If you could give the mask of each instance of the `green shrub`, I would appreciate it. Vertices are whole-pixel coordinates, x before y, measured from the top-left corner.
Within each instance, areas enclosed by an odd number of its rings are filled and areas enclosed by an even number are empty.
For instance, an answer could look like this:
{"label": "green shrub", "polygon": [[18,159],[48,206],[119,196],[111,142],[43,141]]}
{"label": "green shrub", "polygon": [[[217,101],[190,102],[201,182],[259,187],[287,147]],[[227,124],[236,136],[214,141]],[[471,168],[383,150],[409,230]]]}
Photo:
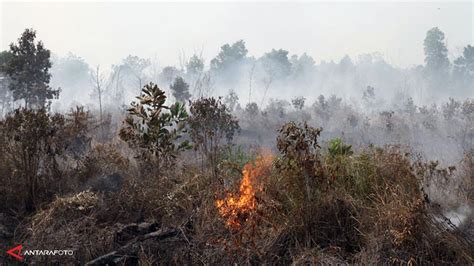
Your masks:
{"label": "green shrub", "polygon": [[124,124],[119,133],[120,138],[128,143],[131,147],[136,149],[140,152],[138,156],[146,162],[152,159],[155,166],[159,169],[161,166],[168,165],[176,158],[179,152],[190,148],[188,141],[177,142],[185,130],[185,122],[188,116],[183,104],[178,102],[170,106],[165,105],[167,97],[164,92],[156,85],[151,83],[144,86],[141,95],[137,97],[138,102],[131,102],[131,108],[127,110],[129,114],[125,120]]}
{"label": "green shrub", "polygon": [[340,155],[345,156],[349,156],[353,154],[352,147],[352,145],[347,145],[343,143],[343,142],[340,138],[336,138],[331,140],[330,140],[328,148],[329,154],[333,157]]}
{"label": "green shrub", "polygon": [[195,149],[201,152],[201,153],[206,159],[209,166],[216,174],[218,162],[218,158],[220,151],[223,147],[225,140],[229,145],[234,136],[240,129],[238,122],[224,103],[222,103],[221,99],[209,98],[200,98],[190,103],[190,116],[188,120],[189,130],[190,137],[195,144]]}
{"label": "green shrub", "polygon": [[[281,171],[283,175],[287,175],[291,179],[295,179],[289,183],[297,186],[302,185],[298,188],[301,192],[305,191],[306,200],[311,200],[314,189],[318,184],[316,184],[316,178],[321,175],[320,154],[320,147],[318,143],[318,138],[322,130],[321,128],[316,128],[309,126],[306,122],[302,124],[297,124],[294,122],[285,123],[280,129],[278,138],[277,136],[277,147],[282,155],[277,164],[277,168]],[[301,175],[303,179],[300,178]]]}

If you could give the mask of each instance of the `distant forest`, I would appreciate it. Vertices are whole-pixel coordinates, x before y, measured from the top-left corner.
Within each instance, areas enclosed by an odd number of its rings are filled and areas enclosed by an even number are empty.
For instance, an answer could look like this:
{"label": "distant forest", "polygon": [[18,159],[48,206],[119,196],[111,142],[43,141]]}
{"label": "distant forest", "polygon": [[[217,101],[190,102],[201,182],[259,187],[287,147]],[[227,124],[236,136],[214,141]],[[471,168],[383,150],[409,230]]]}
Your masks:
{"label": "distant forest", "polygon": [[[283,49],[273,49],[258,58],[250,57],[244,39],[231,44],[222,45],[218,54],[210,60],[203,58],[200,52],[187,57],[184,53],[179,55],[179,66],[160,66],[159,57],[151,59],[130,55],[112,66],[93,66],[77,55],[70,53],[64,57],[56,56],[52,50],[50,61],[50,87],[61,91],[59,99],[53,102],[52,107],[58,110],[66,110],[78,104],[98,107],[98,99],[100,93],[101,104],[108,108],[119,109],[130,102],[146,83],[153,82],[166,91],[172,93],[175,100],[184,101],[201,97],[218,96],[238,97],[238,107],[243,108],[248,104],[254,103],[260,106],[265,106],[273,99],[285,100],[289,101],[296,97],[304,97],[310,102],[316,101],[319,95],[342,97],[347,102],[360,104],[368,92],[378,99],[378,104],[372,104],[369,108],[380,108],[403,102],[412,101],[418,104],[428,104],[445,101],[449,98],[460,99],[474,96],[474,47],[468,44],[454,60],[449,60],[444,32],[437,28],[432,28],[427,33],[423,43],[412,49],[424,49],[425,59],[423,64],[409,68],[399,68],[388,63],[380,53],[363,54],[356,58],[344,57],[338,62],[333,61],[316,63],[316,59],[305,53],[297,55]],[[24,97],[11,89],[12,78],[8,74],[7,62],[15,52],[13,43],[11,50],[0,53],[0,98],[3,114],[22,104]],[[32,34],[36,37],[35,30],[27,30]]]}

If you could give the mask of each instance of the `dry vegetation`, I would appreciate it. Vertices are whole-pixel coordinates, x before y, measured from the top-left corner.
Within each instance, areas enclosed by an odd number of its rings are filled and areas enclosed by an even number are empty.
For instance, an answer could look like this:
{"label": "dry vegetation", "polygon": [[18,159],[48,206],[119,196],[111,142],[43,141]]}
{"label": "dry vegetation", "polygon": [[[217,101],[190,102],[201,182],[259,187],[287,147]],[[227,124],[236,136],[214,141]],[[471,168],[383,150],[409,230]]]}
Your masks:
{"label": "dry vegetation", "polygon": [[0,122],[1,151],[0,162],[2,206],[2,244],[26,243],[30,247],[38,249],[71,248],[75,250],[74,257],[26,257],[26,262],[42,264],[56,263],[129,265],[174,264],[368,264],[448,264],[469,265],[474,263],[472,224],[466,223],[455,225],[444,218],[447,208],[456,208],[455,202],[440,205],[440,200],[432,197],[434,191],[457,195],[456,199],[471,207],[473,203],[474,158],[471,151],[458,166],[444,169],[434,162],[427,162],[404,148],[395,146],[376,147],[368,146],[355,150],[338,138],[322,144],[319,137],[325,131],[305,123],[284,122],[277,133],[276,151],[232,145],[231,141],[239,129],[238,121],[218,99],[200,99],[190,103],[190,115],[182,104],[165,106],[166,97],[154,84],[146,86],[117,134],[82,108],[77,108],[67,115],[51,114],[43,110],[16,110]]}

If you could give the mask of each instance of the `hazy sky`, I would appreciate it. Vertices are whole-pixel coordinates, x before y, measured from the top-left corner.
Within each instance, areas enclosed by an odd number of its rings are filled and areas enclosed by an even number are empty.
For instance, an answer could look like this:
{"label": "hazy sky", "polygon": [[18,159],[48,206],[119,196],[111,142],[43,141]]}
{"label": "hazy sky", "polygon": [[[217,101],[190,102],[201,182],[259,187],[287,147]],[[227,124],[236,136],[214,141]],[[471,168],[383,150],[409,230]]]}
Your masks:
{"label": "hazy sky", "polygon": [[84,58],[92,65],[100,64],[106,66],[118,62],[129,54],[145,57],[157,57],[161,66],[170,64],[177,65],[180,52],[184,51],[187,56],[202,50],[207,63],[218,53],[220,45],[244,38],[250,55],[259,56],[273,48],[289,50],[291,54],[307,52],[318,62],[322,60],[339,60],[346,54],[354,57],[361,53],[380,52],[389,62],[402,66],[409,66],[423,63],[423,40],[428,29],[437,26],[446,34],[450,56],[457,56],[465,45],[473,43],[473,2],[402,2],[397,3],[383,2],[339,2],[335,3],[315,2],[204,2],[178,3],[152,2],[5,2],[0,3],[0,49],[5,50],[11,42],[16,40],[24,29],[32,27],[37,30],[37,35],[52,52],[63,55],[70,51]]}

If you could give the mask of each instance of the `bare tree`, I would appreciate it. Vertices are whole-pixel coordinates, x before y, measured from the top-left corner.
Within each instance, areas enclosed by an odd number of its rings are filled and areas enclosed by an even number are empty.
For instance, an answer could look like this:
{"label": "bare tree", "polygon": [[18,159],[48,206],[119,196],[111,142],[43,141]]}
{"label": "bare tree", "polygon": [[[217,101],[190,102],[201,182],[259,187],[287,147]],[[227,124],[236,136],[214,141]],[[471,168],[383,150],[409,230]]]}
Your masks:
{"label": "bare tree", "polygon": [[195,88],[196,95],[198,98],[203,97],[210,97],[213,91],[214,81],[211,76],[211,74],[209,71],[205,73],[204,72],[201,78],[196,81]]}
{"label": "bare tree", "polygon": [[264,84],[264,93],[261,102],[261,107],[264,104],[265,100],[265,98],[270,87],[274,79],[275,73],[271,72],[273,73],[268,73],[267,76],[262,79],[262,81]]}
{"label": "bare tree", "polygon": [[256,64],[255,61],[252,65],[251,69],[249,71],[249,99],[248,103],[251,103],[251,96],[252,86],[253,78]]}
{"label": "bare tree", "polygon": [[115,92],[114,97],[121,103],[123,103],[123,91],[121,88],[121,75],[122,67],[119,66],[114,75],[115,81]]}
{"label": "bare tree", "polygon": [[148,59],[141,58],[137,56],[128,55],[122,62],[122,77],[126,77],[129,83],[131,82],[133,87],[137,86],[139,91],[141,91],[143,87],[146,76],[145,70],[151,65],[151,61]]}
{"label": "bare tree", "polygon": [[191,85],[192,90],[195,95],[199,94],[197,90],[199,85],[202,81],[203,75],[205,75],[204,70],[204,59],[202,55],[203,51],[203,49],[199,50],[201,51],[195,51],[193,55],[189,58],[185,58],[185,61],[181,62],[181,64],[185,66],[186,74],[186,76],[189,81]]}
{"label": "bare tree", "polygon": [[150,68],[149,66],[150,72],[150,76],[152,80],[154,83],[158,83],[159,79],[159,75],[161,71],[159,63],[158,56],[155,54],[150,60]]}
{"label": "bare tree", "polygon": [[[123,104],[124,99],[124,95],[123,72],[123,65],[114,65],[113,64],[111,73],[109,75],[108,81],[110,88],[107,88],[107,90],[106,95],[102,93],[102,99],[105,97],[109,97],[114,103],[119,104]],[[97,73],[94,73],[93,77],[94,87],[97,87],[97,79],[96,77]]]}
{"label": "bare tree", "polygon": [[188,59],[184,50],[181,50],[179,53],[179,61],[180,69],[183,73],[189,61],[189,59]]}
{"label": "bare tree", "polygon": [[100,67],[98,64],[95,71],[91,71],[91,78],[94,85],[94,91],[97,95],[99,104],[100,120],[101,124],[103,121],[103,97],[104,93],[110,86],[113,82],[115,74],[109,77],[107,77],[105,73],[101,72]]}

